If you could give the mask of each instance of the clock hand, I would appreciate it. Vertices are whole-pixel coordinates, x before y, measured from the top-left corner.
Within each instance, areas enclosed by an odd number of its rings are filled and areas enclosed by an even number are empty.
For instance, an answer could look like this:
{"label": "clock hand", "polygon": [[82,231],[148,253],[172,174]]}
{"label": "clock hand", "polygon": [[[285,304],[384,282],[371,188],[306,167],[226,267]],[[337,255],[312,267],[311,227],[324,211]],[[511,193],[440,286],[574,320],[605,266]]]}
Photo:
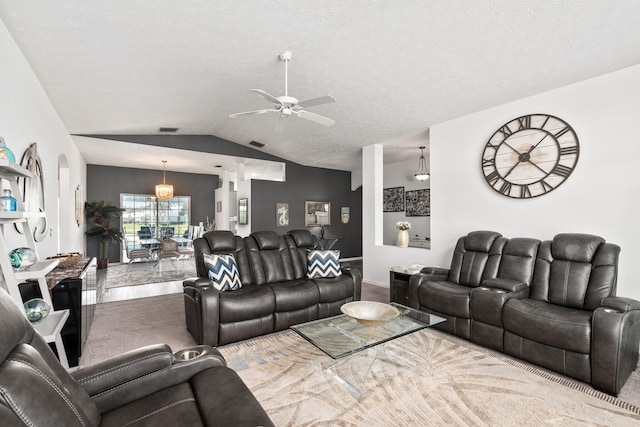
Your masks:
{"label": "clock hand", "polygon": [[527,154],[529,154],[550,134],[545,134],[545,136],[539,141],[534,146],[533,144],[527,152]]}
{"label": "clock hand", "polygon": [[515,152],[519,154],[521,154],[518,150],[514,148],[505,141],[503,141],[503,145],[504,144]]}
{"label": "clock hand", "polygon": [[505,174],[503,178],[505,178],[518,166],[521,162],[520,158],[517,163]]}

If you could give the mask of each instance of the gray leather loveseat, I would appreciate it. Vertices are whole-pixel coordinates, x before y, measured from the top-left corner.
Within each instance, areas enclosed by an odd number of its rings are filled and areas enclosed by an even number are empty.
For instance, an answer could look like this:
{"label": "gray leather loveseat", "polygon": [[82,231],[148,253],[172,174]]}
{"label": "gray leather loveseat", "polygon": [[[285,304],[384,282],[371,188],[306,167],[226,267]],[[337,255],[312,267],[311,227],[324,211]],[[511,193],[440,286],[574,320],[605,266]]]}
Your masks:
{"label": "gray leather loveseat", "polygon": [[428,267],[410,279],[409,302],[412,307],[442,316],[448,320],[436,327],[479,344],[537,364],[591,384],[596,388],[616,396],[632,372],[637,368],[640,340],[640,301],[616,296],[618,259],[620,248],[597,236],[584,234],[558,234],[550,241],[522,238],[508,239],[493,231],[475,231],[457,240],[450,269]]}
{"label": "gray leather loveseat", "polygon": [[[272,422],[253,395],[235,372],[227,367],[224,359],[217,350],[208,346],[200,346],[181,351],[174,355],[167,345],[155,345],[128,352],[97,364],[70,373],[65,370],[44,340],[33,328],[19,308],[4,290],[0,289],[0,392],[0,425],[4,427],[21,426],[121,426],[125,425],[146,426],[218,426],[222,425],[245,426],[273,426]],[[199,357],[181,360],[181,355],[196,353]]]}
{"label": "gray leather loveseat", "polygon": [[[210,231],[194,241],[195,260],[198,278],[188,279],[183,282],[186,324],[188,330],[199,344],[218,346],[286,329],[292,325],[340,314],[340,307],[345,303],[360,299],[362,275],[359,270],[342,269],[341,275],[331,278],[307,278],[307,250],[318,249],[318,239],[307,230],[294,230],[285,235],[279,235],[272,231],[258,231],[244,238],[235,235],[229,231]],[[242,285],[240,289],[221,291],[215,288],[209,277],[204,260],[205,254],[233,254]]]}

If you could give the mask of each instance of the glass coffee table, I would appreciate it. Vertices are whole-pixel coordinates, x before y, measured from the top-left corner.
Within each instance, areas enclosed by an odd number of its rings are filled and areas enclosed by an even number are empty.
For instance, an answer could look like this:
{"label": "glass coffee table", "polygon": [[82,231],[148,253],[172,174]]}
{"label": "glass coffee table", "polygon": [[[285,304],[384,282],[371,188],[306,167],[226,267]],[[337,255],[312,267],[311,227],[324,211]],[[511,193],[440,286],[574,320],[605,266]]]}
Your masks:
{"label": "glass coffee table", "polygon": [[[374,362],[379,359],[413,370],[413,366],[392,356],[385,351],[386,346],[390,341],[413,332],[426,328],[445,321],[443,318],[395,303],[390,303],[401,312],[397,317],[386,321],[377,326],[367,326],[344,314],[293,326],[291,328],[300,335],[332,358],[337,359],[352,356],[329,367],[326,371],[345,387],[357,398],[362,397],[364,385]],[[357,353],[370,349],[366,357],[357,357]]]}

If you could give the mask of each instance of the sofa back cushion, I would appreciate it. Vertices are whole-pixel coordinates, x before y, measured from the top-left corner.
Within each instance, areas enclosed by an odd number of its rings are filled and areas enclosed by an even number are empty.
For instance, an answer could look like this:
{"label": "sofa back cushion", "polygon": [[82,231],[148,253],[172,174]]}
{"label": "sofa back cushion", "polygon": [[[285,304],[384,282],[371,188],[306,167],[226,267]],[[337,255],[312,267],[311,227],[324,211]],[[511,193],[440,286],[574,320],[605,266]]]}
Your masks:
{"label": "sofa back cushion", "polygon": [[290,251],[283,237],[272,231],[258,231],[245,238],[245,242],[248,257],[255,284],[260,285],[280,282],[294,279],[295,277]]}
{"label": "sofa back cushion", "polygon": [[497,277],[500,278],[514,280],[524,283],[529,287],[531,284],[535,265],[536,257],[540,241],[536,239],[526,238],[511,238],[504,247],[499,266]]}
{"label": "sofa back cushion", "polygon": [[461,237],[456,244],[448,277],[448,281],[462,285],[472,287],[477,287],[485,279],[490,279],[496,277],[503,249],[507,241],[500,233],[489,231],[474,231],[465,236]]}
{"label": "sofa back cushion", "polygon": [[233,254],[236,262],[241,283],[245,285],[253,284],[253,279],[250,268],[244,241],[242,237],[236,236],[230,231],[219,230],[215,230],[204,233],[202,237],[193,240],[194,254],[196,265],[196,269],[198,277],[209,278],[208,270],[203,257],[204,254],[216,254],[220,255]]}
{"label": "sofa back cushion", "polygon": [[599,306],[603,298],[615,295],[617,280],[617,267],[620,248],[616,245],[607,243],[601,237],[585,234],[567,234],[556,235],[553,240],[543,242],[538,251],[530,297],[563,306],[580,309],[593,310]]}
{"label": "sofa back cushion", "polygon": [[307,254],[309,250],[317,249],[319,245],[317,237],[308,230],[291,230],[284,237],[285,241],[289,248],[293,265],[294,273],[296,279],[307,277]]}
{"label": "sofa back cushion", "polygon": [[62,366],[41,336],[37,334],[14,302],[4,290],[0,288],[0,375],[0,388],[2,396],[0,400],[0,425],[32,425],[97,426],[100,420],[100,416],[96,407],[85,390],[78,384]]}

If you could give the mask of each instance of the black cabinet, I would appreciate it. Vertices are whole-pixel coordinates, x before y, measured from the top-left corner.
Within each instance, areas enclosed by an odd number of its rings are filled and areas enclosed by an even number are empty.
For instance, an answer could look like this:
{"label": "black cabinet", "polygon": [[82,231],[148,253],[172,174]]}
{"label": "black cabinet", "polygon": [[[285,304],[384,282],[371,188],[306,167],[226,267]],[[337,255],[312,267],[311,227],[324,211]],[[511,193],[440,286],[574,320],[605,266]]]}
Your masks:
{"label": "black cabinet", "polygon": [[390,268],[390,298],[391,302],[395,302],[409,307],[409,284],[411,276],[420,272],[424,266],[417,264],[415,264],[408,267],[399,266]]}
{"label": "black cabinet", "polygon": [[[57,283],[50,290],[54,310],[69,309],[69,317],[61,332],[61,336],[63,341],[70,367],[77,366],[80,357],[84,348],[93,319],[96,305],[96,290],[97,286],[96,273],[97,262],[95,258],[82,260],[82,268],[71,269],[57,268],[50,273],[57,277]],[[23,301],[35,298],[40,298],[41,294],[37,283],[27,282],[19,285]],[[64,277],[67,272],[71,277]]]}

